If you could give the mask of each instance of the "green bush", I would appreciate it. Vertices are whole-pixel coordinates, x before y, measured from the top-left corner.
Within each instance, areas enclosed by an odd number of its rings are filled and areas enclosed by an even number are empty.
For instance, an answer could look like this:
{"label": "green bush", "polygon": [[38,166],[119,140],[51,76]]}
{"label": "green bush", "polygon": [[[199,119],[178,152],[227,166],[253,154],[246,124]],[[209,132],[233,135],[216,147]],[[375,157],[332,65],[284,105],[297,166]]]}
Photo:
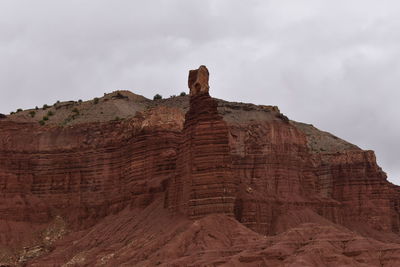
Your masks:
{"label": "green bush", "polygon": [[17,113],[23,111],[20,107],[19,109],[17,109],[16,113],[17,111]]}
{"label": "green bush", "polygon": [[45,125],[45,121],[44,120],[40,120],[39,123],[41,125]]}
{"label": "green bush", "polygon": [[93,104],[98,104],[99,102],[99,98],[95,97],[97,98],[94,98],[93,102],[95,103]]}
{"label": "green bush", "polygon": [[43,105],[43,110],[45,110],[50,107],[46,104]]}
{"label": "green bush", "polygon": [[29,114],[32,118],[35,116],[36,112],[34,111],[30,111]]}
{"label": "green bush", "polygon": [[39,109],[37,105],[35,108],[35,110],[38,110]]}
{"label": "green bush", "polygon": [[44,121],[50,120],[49,119],[49,117],[47,116],[45,116],[41,119]]}
{"label": "green bush", "polygon": [[182,92],[181,91],[180,96],[186,96],[186,92]]}
{"label": "green bush", "polygon": [[82,100],[80,99],[79,98],[78,103],[82,103]]}
{"label": "green bush", "polygon": [[153,100],[158,100],[162,99],[162,96],[160,94],[156,94],[153,98]]}

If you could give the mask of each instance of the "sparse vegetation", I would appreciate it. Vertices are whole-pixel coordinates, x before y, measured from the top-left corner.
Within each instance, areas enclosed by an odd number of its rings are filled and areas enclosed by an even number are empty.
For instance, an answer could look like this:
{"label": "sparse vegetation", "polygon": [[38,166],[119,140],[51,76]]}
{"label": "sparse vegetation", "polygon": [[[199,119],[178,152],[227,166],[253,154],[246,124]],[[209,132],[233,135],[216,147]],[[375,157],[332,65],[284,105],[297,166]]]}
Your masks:
{"label": "sparse vegetation", "polygon": [[43,116],[42,120],[45,121],[49,120],[49,117],[47,116]]}
{"label": "sparse vegetation", "polygon": [[46,104],[43,105],[43,110],[45,110],[50,107]]}
{"label": "sparse vegetation", "polygon": [[55,106],[61,102],[58,100],[57,100],[55,104],[54,102],[54,106]]}
{"label": "sparse vegetation", "polygon": [[176,97],[176,95],[170,95],[170,98],[172,98]]}
{"label": "sparse vegetation", "polygon": [[48,111],[47,113],[47,117],[48,115],[49,117],[54,115],[55,114],[51,111]]}
{"label": "sparse vegetation", "polygon": [[73,120],[73,116],[69,116],[60,124],[63,126],[64,126],[69,123],[69,122]]}
{"label": "sparse vegetation", "polygon": [[153,98],[153,100],[158,100],[162,99],[162,96],[160,94],[156,94]]}
{"label": "sparse vegetation", "polygon": [[83,102],[81,98],[80,100],[79,98],[78,103],[82,103]]}
{"label": "sparse vegetation", "polygon": [[114,121],[118,121],[122,120],[120,117],[116,116],[114,120]]}
{"label": "sparse vegetation", "polygon": [[29,114],[32,118],[35,116],[36,112],[34,111],[30,111]]}
{"label": "sparse vegetation", "polygon": [[39,123],[41,125],[45,125],[45,121],[44,120],[40,120]]}
{"label": "sparse vegetation", "polygon": [[181,91],[180,96],[186,96],[186,92],[182,92]]}
{"label": "sparse vegetation", "polygon": [[10,112],[10,116],[11,115],[15,114],[15,112]]}
{"label": "sparse vegetation", "polygon": [[17,109],[16,113],[17,111],[17,113],[23,111],[20,107],[19,109]]}
{"label": "sparse vegetation", "polygon": [[99,102],[99,97],[98,99],[97,97],[93,99],[94,104],[98,104]]}
{"label": "sparse vegetation", "polygon": [[37,105],[35,108],[35,110],[38,110],[39,109]]}
{"label": "sparse vegetation", "polygon": [[67,123],[73,120],[78,116],[79,116],[80,113],[78,109],[76,108],[75,108],[72,110],[73,114],[68,117],[65,122],[66,123]]}

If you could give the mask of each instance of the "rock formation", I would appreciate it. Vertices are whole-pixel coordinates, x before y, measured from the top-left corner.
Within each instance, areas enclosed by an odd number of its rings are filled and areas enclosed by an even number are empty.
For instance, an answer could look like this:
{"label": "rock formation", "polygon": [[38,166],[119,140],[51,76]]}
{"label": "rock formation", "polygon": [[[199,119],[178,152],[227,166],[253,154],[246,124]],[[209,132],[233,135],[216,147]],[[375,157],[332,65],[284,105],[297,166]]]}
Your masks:
{"label": "rock formation", "polygon": [[203,65],[198,68],[198,69],[189,71],[188,86],[190,90],[190,96],[192,96],[204,93],[208,93],[209,91],[209,72],[207,68]]}
{"label": "rock formation", "polygon": [[208,69],[204,66],[200,66],[199,70],[191,70],[189,74],[190,102],[190,108],[185,117],[185,122],[182,133],[183,137],[183,142],[180,146],[179,155],[177,159],[177,165],[178,167],[176,176],[171,179],[167,192],[166,199],[166,206],[171,209],[188,215],[192,218],[196,218],[213,213],[219,213],[233,216],[233,206],[237,187],[230,171],[232,161],[229,151],[228,128],[222,117],[218,113],[218,105],[217,101],[211,98],[208,92]]}
{"label": "rock formation", "polygon": [[[155,266],[217,265],[236,266],[396,266],[400,264],[400,188],[388,182],[385,174],[377,164],[374,154],[306,124],[290,121],[277,107],[228,102],[212,98],[209,94],[209,74],[205,65],[189,72],[190,95],[155,101],[124,91],[114,92],[94,101],[80,102],[61,102],[45,109],[22,111],[0,120],[0,266]],[[54,114],[43,126],[37,122],[50,110]]]}

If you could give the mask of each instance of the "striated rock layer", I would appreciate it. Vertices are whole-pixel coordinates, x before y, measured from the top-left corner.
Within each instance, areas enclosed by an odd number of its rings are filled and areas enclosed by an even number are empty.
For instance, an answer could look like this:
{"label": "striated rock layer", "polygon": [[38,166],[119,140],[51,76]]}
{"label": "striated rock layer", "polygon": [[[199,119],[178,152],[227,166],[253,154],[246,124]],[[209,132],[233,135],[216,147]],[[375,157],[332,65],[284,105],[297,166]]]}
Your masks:
{"label": "striated rock layer", "polygon": [[[59,104],[54,107],[55,115],[44,125],[40,125],[30,110],[4,117],[0,121],[0,265],[57,266],[155,266],[217,265],[236,266],[396,266],[400,264],[399,207],[399,187],[388,182],[372,151],[365,151],[311,125],[290,121],[277,107],[227,102],[209,97],[208,68],[202,66],[189,74],[190,95],[163,100],[152,101],[125,91],[117,92],[91,102]],[[106,114],[108,109],[112,110],[112,115]]]}
{"label": "striated rock layer", "polygon": [[228,136],[228,128],[222,117],[218,114],[217,107],[217,101],[213,99],[209,96],[208,92],[203,92],[192,96],[190,100],[190,109],[186,115],[183,131],[183,142],[180,146],[177,162],[177,173],[170,181],[166,196],[166,206],[172,210],[180,212],[187,215],[192,218],[197,218],[212,213],[218,213],[234,216],[234,205],[237,186],[237,182],[234,178],[231,170],[232,164]]}

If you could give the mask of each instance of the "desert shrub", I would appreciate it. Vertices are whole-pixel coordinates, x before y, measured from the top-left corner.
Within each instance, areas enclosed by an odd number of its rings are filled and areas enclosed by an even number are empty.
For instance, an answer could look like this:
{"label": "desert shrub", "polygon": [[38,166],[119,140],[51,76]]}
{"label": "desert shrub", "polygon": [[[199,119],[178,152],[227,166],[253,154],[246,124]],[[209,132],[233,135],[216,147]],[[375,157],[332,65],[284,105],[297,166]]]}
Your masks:
{"label": "desert shrub", "polygon": [[43,105],[43,110],[45,110],[50,107],[46,104]]}
{"label": "desert shrub", "polygon": [[10,116],[11,115],[15,114],[15,112],[10,112]]}
{"label": "desert shrub", "polygon": [[186,96],[186,92],[182,92],[181,91],[180,96]]}
{"label": "desert shrub", "polygon": [[77,114],[79,114],[79,110],[76,108],[75,108],[71,111]]}
{"label": "desert shrub", "polygon": [[94,98],[93,102],[95,103],[93,104],[98,104],[99,102],[99,98],[95,97],[97,98]]}
{"label": "desert shrub", "polygon": [[81,98],[80,100],[79,98],[78,103],[82,103],[83,102]]}
{"label": "desert shrub", "polygon": [[37,105],[35,108],[35,110],[38,110],[39,109]]}
{"label": "desert shrub", "polygon": [[17,111],[17,113],[23,111],[20,107],[19,109],[17,109],[16,113]]}
{"label": "desert shrub", "polygon": [[29,114],[32,118],[35,116],[36,112],[34,111],[30,111]]}
{"label": "desert shrub", "polygon": [[41,119],[44,121],[50,120],[49,119],[49,117],[47,116],[45,116]]}
{"label": "desert shrub", "polygon": [[158,100],[162,99],[162,96],[160,94],[156,94],[153,98],[153,100]]}
{"label": "desert shrub", "polygon": [[52,111],[48,111],[47,114],[47,116],[53,116],[54,114]]}
{"label": "desert shrub", "polygon": [[39,123],[41,125],[45,125],[45,121],[44,120],[40,120]]}

